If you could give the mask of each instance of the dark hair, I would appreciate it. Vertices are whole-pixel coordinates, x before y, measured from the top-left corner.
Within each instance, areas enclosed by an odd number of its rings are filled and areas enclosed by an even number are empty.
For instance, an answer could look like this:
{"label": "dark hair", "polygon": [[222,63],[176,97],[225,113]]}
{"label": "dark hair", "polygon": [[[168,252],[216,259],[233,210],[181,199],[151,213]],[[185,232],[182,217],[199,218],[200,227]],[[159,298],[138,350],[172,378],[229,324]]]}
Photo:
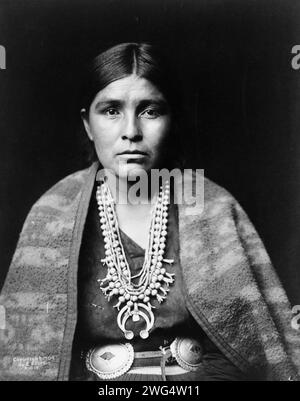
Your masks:
{"label": "dark hair", "polygon": [[[167,150],[168,155],[164,155],[168,159],[172,159],[172,164],[179,166],[178,160],[182,158],[182,149],[179,132],[181,112],[181,94],[180,85],[178,79],[174,74],[174,69],[169,66],[167,61],[163,55],[157,48],[150,44],[146,43],[122,43],[110,48],[96,56],[86,68],[82,90],[81,103],[81,107],[88,111],[93,100],[97,93],[112,82],[133,74],[148,80],[159,89],[166,99],[170,107],[172,118],[172,124],[168,146]],[[90,150],[88,157],[90,162],[97,159],[93,143],[89,142]]]}

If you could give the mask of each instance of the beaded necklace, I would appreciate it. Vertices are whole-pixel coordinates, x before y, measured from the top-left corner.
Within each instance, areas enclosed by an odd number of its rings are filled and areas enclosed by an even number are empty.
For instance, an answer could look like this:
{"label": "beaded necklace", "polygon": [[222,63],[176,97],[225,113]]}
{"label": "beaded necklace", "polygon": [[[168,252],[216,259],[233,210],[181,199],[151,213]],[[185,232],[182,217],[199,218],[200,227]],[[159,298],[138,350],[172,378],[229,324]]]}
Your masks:
{"label": "beaded necklace", "polygon": [[[134,336],[134,332],[125,328],[128,318],[137,323],[142,317],[147,325],[139,334],[142,339],[148,338],[150,329],[154,326],[154,315],[152,311],[155,307],[151,304],[151,300],[156,300],[160,303],[164,301],[169,291],[169,285],[174,282],[174,274],[168,273],[163,266],[163,262],[171,264],[175,261],[163,258],[166,245],[169,197],[170,191],[167,181],[158,193],[152,214],[147,246],[143,265],[138,274],[132,276],[125,254],[120,235],[114,200],[107,184],[104,182],[97,187],[96,196],[98,205],[101,228],[105,246],[105,258],[100,261],[107,266],[107,276],[103,279],[99,279],[100,287],[108,301],[113,297],[118,297],[118,301],[114,306],[118,311],[117,324],[124,334],[126,339],[131,340]],[[137,279],[136,284],[131,280]]]}

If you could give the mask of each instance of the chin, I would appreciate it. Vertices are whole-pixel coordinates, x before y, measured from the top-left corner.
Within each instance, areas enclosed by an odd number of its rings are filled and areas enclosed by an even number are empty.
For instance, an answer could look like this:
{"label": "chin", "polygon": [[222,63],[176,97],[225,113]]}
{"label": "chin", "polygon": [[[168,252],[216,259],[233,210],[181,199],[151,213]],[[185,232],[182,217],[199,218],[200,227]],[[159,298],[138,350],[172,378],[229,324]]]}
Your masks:
{"label": "chin", "polygon": [[147,173],[149,170],[150,169],[146,166],[142,164],[135,163],[131,163],[129,164],[123,165],[118,169],[117,174],[120,178],[128,178],[126,179],[134,178],[137,176]]}

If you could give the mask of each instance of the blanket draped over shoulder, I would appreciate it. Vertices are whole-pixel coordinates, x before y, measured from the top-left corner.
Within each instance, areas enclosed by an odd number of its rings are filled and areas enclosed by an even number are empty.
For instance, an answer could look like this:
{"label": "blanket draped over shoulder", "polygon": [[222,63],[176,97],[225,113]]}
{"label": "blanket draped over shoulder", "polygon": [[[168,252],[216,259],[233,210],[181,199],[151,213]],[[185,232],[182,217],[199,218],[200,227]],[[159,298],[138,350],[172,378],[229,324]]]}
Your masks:
{"label": "blanket draped over shoulder", "polygon": [[[190,213],[190,208],[184,205],[178,205],[180,248],[180,258],[184,279],[186,304],[190,312],[201,327],[226,356],[243,371],[258,370],[264,380],[298,380],[300,371],[300,333],[291,327],[292,312],[287,298],[260,239],[245,213],[235,199],[224,189],[205,178],[204,191],[204,210],[200,213]],[[0,380],[68,380],[73,339],[77,320],[77,281],[78,259],[83,231],[98,165],[94,163],[90,168],[75,173],[63,179],[43,195],[35,204],[26,218],[0,298],[0,305],[4,306],[6,316],[4,328],[0,329]]]}

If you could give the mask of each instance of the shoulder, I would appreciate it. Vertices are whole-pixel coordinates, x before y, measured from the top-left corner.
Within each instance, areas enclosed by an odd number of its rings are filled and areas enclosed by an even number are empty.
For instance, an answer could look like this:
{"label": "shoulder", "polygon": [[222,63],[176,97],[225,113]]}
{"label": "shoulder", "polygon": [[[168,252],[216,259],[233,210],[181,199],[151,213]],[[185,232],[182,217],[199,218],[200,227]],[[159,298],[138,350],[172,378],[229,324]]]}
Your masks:
{"label": "shoulder", "polygon": [[96,170],[96,166],[94,164],[87,168],[68,175],[60,180],[43,194],[40,197],[32,206],[24,222],[21,233],[22,238],[25,238],[25,233],[37,232],[44,232],[45,227],[48,227],[50,223],[59,221],[62,225],[63,221],[71,223],[74,219],[74,213],[76,213],[85,184],[91,174]]}
{"label": "shoulder", "polygon": [[48,206],[54,208],[63,209],[72,204],[78,197],[81,192],[85,182],[90,173],[94,166],[93,165],[85,169],[77,171],[65,177],[60,180],[50,188],[37,200],[33,206],[33,208],[39,207],[43,207]]}
{"label": "shoulder", "polygon": [[53,241],[61,241],[61,236],[66,237],[66,233],[73,229],[77,211],[86,182],[96,169],[96,165],[89,166],[89,168],[72,173],[60,180],[43,194],[33,205],[26,217],[19,238],[18,247],[31,246],[35,246],[45,247],[45,238],[49,242],[51,237]]}
{"label": "shoulder", "polygon": [[204,179],[204,192],[205,200],[211,202],[221,202],[234,203],[237,201],[236,200],[232,194],[226,189],[220,185],[216,183],[210,179],[206,177]]}
{"label": "shoulder", "polygon": [[216,183],[205,176],[203,188],[204,187],[203,193],[204,192],[203,198],[204,202],[204,210],[210,210],[214,209],[219,210],[229,210],[239,212],[243,210],[241,206],[238,201],[232,193],[222,186]]}
{"label": "shoulder", "polygon": [[205,176],[203,169],[186,169],[184,170],[178,170],[178,174],[176,176],[176,188],[178,199],[181,199],[180,195],[183,187],[184,195],[184,199],[188,201],[192,201],[198,197],[202,197],[205,203],[207,202],[214,203],[235,203],[236,201],[233,195],[226,189],[209,178]]}
{"label": "shoulder", "polygon": [[[240,223],[240,221],[249,222],[249,218],[248,217],[236,199],[228,190],[206,177],[200,174],[196,174],[193,170],[193,174],[185,175],[185,185],[184,189],[188,189],[187,193],[182,204],[178,204],[180,212],[184,219],[188,219],[196,228],[200,224],[208,229],[218,231],[222,227],[229,224],[232,228]],[[193,183],[192,190],[190,184]],[[187,185],[186,184],[187,179],[189,181]]]}
{"label": "shoulder", "polygon": [[205,177],[204,180],[204,197],[203,195],[204,203],[203,208],[204,212],[204,216],[217,215],[225,214],[226,215],[231,214],[229,215],[237,214],[235,213],[242,210],[240,205],[234,196],[226,189],[220,185],[216,183],[210,179]]}
{"label": "shoulder", "polygon": [[259,236],[248,214],[233,195],[228,190],[205,177],[204,182],[204,196],[203,209],[201,214],[199,217],[201,221],[218,230],[221,232],[227,232],[228,227],[231,227],[232,232],[237,232],[244,237],[251,237],[253,241],[260,241]]}

